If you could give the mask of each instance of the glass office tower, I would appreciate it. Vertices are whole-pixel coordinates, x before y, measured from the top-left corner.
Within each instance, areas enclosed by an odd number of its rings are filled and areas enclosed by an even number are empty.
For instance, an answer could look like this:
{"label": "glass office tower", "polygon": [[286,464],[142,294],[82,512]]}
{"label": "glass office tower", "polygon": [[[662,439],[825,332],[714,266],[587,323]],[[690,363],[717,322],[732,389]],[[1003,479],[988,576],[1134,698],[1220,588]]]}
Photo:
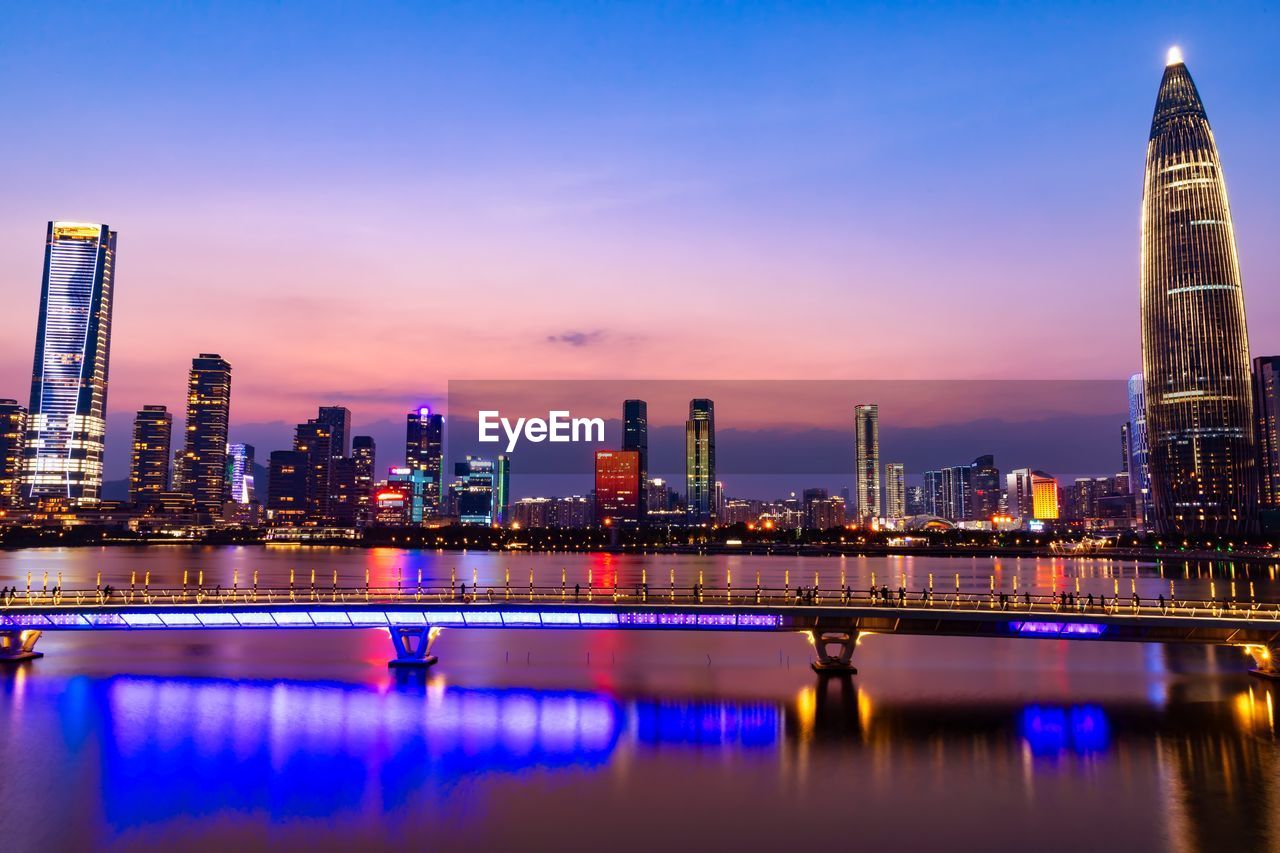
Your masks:
{"label": "glass office tower", "polygon": [[44,267],[23,467],[23,493],[28,499],[61,498],[76,504],[95,504],[101,499],[107,389],[117,233],[102,224],[55,221],[48,223]]}
{"label": "glass office tower", "polygon": [[693,524],[708,524],[715,520],[717,509],[712,492],[716,481],[716,470],[714,404],[712,400],[699,398],[691,400],[686,428],[686,504],[688,521]]}

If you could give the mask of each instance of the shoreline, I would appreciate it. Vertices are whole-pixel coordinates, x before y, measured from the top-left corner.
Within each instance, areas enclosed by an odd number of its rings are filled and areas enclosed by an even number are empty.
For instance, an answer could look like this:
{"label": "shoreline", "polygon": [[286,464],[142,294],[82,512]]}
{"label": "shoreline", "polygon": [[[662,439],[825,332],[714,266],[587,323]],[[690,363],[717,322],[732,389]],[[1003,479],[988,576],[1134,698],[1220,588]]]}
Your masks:
{"label": "shoreline", "polygon": [[93,541],[55,541],[0,544],[0,552],[71,548],[205,548],[246,547],[289,549],[333,549],[366,550],[390,548],[407,551],[436,551],[450,553],[485,552],[516,554],[594,553],[620,555],[654,556],[673,555],[861,558],[866,557],[921,557],[1007,559],[1094,559],[1157,563],[1164,561],[1280,563],[1280,553],[1255,551],[1223,551],[1196,549],[1174,551],[1150,548],[1121,547],[1075,552],[1056,551],[1045,545],[912,545],[745,543],[730,545],[718,543],[692,545],[572,546],[547,548],[494,546],[478,543],[471,545],[350,541],[341,539],[305,541],[212,541],[197,539],[103,539]]}

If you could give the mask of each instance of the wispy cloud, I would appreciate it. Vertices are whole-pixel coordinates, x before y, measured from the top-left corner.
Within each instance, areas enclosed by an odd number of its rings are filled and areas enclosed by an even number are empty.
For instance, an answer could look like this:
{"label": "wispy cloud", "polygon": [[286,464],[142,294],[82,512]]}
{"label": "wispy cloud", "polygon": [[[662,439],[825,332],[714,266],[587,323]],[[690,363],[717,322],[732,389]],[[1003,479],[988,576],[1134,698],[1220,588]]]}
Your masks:
{"label": "wispy cloud", "polygon": [[599,343],[605,339],[606,335],[602,330],[587,331],[571,330],[562,333],[547,336],[547,342],[557,344],[566,344],[573,347],[583,347]]}

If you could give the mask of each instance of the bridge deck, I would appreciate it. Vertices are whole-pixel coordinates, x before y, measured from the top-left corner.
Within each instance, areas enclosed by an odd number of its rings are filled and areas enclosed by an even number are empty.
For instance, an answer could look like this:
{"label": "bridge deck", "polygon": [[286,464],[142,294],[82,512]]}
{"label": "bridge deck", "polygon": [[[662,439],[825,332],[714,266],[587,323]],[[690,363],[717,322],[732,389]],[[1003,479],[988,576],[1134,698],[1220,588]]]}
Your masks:
{"label": "bridge deck", "polygon": [[[809,633],[827,663],[842,655],[827,655],[822,643],[841,645],[845,668],[858,635],[871,633],[949,636],[995,636],[1088,641],[1190,643],[1249,647],[1261,669],[1271,670],[1271,650],[1280,650],[1280,604],[1233,601],[1175,601],[1035,595],[1009,596],[956,593],[874,594],[869,591],[748,589],[741,592],[702,589],[575,591],[571,588],[473,590],[452,586],[403,589],[311,588],[242,590],[156,589],[19,592],[0,598],[0,658],[33,657],[31,634],[49,630],[317,629],[385,628],[391,632],[399,659],[426,659],[430,643],[442,628],[470,628],[789,631]],[[417,636],[406,652],[400,641]]]}

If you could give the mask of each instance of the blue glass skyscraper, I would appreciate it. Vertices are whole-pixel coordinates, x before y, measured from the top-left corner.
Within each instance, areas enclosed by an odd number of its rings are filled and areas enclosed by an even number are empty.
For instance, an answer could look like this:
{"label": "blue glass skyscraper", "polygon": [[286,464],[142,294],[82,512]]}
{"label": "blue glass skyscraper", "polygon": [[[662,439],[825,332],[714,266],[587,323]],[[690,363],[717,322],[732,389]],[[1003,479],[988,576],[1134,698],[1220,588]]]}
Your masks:
{"label": "blue glass skyscraper", "polygon": [[1128,383],[1129,426],[1129,460],[1128,469],[1131,494],[1134,498],[1134,517],[1137,524],[1145,528],[1150,522],[1150,477],[1148,465],[1148,435],[1147,431],[1143,374],[1133,374]]}
{"label": "blue glass skyscraper", "polygon": [[103,224],[51,221],[48,225],[39,317],[35,349],[23,473],[23,492],[28,499],[61,498],[77,504],[95,504],[101,499],[106,406],[116,242],[116,233]]}

